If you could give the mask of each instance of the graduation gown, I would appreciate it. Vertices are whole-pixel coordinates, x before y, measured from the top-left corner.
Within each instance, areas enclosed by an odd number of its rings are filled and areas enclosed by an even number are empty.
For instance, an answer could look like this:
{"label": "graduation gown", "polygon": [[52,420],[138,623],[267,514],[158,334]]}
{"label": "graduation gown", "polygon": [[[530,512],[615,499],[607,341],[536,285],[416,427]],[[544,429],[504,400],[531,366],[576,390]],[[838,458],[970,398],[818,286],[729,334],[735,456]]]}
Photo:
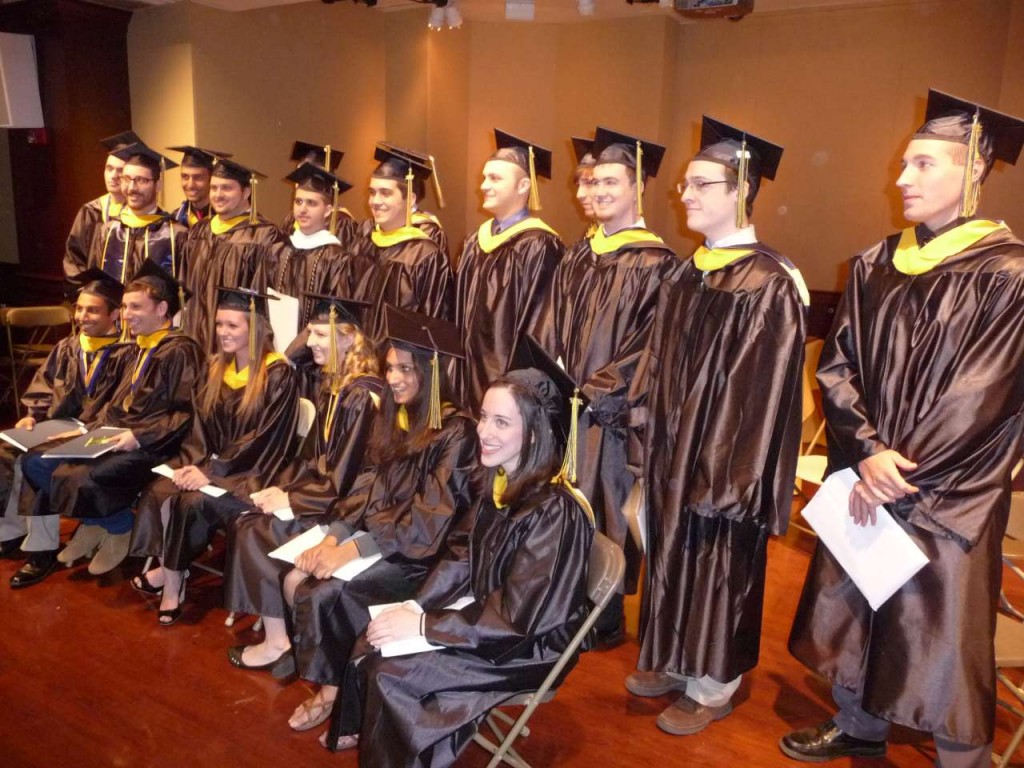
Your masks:
{"label": "graduation gown", "polygon": [[[395,766],[451,766],[489,710],[516,693],[539,686],[587,616],[587,567],[593,535],[592,523],[570,492],[560,485],[550,485],[514,508],[497,508],[490,497],[480,499],[467,562],[445,561],[432,573],[416,597],[426,610],[425,637],[444,648],[436,652],[384,659],[377,651],[354,658],[347,668],[339,707],[335,708],[335,721],[340,720],[340,733],[360,733],[359,765],[380,768]],[[443,606],[460,591],[475,600],[460,610],[443,610]],[[364,639],[360,651],[369,651]]]}
{"label": "graduation gown", "polygon": [[[365,227],[366,222],[361,223],[345,208],[339,209],[333,234],[337,237],[342,247],[347,253],[356,249],[359,243],[370,230]],[[281,228],[284,233],[289,234],[295,230],[295,220],[293,215],[289,213],[282,224]],[[372,220],[370,222],[372,229]]]}
{"label": "graduation gown", "polygon": [[182,313],[182,330],[195,338],[206,353],[216,352],[214,325],[218,286],[249,288],[263,292],[271,285],[277,270],[281,252],[287,242],[278,228],[261,216],[256,224],[250,224],[248,218],[238,217],[240,222],[221,234],[214,234],[213,224],[221,220],[216,215],[200,222],[189,230],[187,259],[182,263],[179,279],[193,295]]}
{"label": "graduation gown", "polygon": [[[995,694],[993,639],[1001,576],[1000,544],[1008,516],[1011,468],[1020,456],[1024,397],[1024,245],[1002,226],[976,242],[960,246],[930,271],[912,277],[895,269],[898,234],[857,256],[818,368],[828,429],[829,464],[833,470],[848,467],[889,447],[918,463],[917,469],[902,474],[921,491],[886,506],[928,556],[931,562],[874,613],[824,547],[816,547],[790,637],[790,650],[801,662],[841,686],[863,692],[863,709],[881,718],[935,734],[953,742],[981,745],[992,741]],[[954,228],[954,238],[978,222]]]}
{"label": "graduation gown", "polygon": [[368,547],[381,553],[382,559],[351,581],[307,579],[296,590],[294,606],[295,650],[299,674],[307,680],[338,685],[353,644],[369,622],[368,605],[407,600],[447,550],[467,547],[468,527],[462,519],[472,511],[472,478],[477,466],[475,425],[470,418],[449,408],[444,415],[442,429],[434,433],[430,443],[422,450],[377,467],[364,504],[344,505],[343,518],[330,528],[341,539],[351,532],[366,531],[372,540]]}
{"label": "graduation gown", "polygon": [[173,214],[173,220],[189,229],[212,215],[210,203],[202,207],[195,207],[188,201],[184,199]]}
{"label": "graduation gown", "polygon": [[461,328],[466,359],[458,377],[462,401],[473,413],[477,412],[490,382],[505,373],[511,355],[523,333],[535,333],[555,268],[563,255],[564,247],[555,232],[538,218],[528,217],[496,235],[492,234],[493,219],[483,223],[477,232],[467,237],[458,267],[456,297],[456,324]]}
{"label": "graduation gown", "polygon": [[433,241],[415,227],[403,228],[391,233],[373,232],[370,239],[363,242],[362,258],[368,266],[354,298],[370,303],[372,307],[364,324],[365,331],[371,338],[379,339],[383,331],[384,304],[389,303],[401,308],[444,319],[451,320],[454,282],[448,259]]}
{"label": "graduation gown", "polygon": [[728,682],[754,667],[758,660],[768,534],[786,531],[801,430],[801,381],[805,332],[804,309],[797,284],[784,267],[784,258],[760,243],[737,248],[754,251],[720,269],[704,273],[689,259],[677,283],[663,288],[649,345],[634,383],[634,402],[648,404],[644,469],[648,509],[648,574],[642,609],[639,669],[674,672]]}
{"label": "graduation gown", "polygon": [[[450,259],[449,242],[445,231],[440,221],[434,214],[424,211],[414,211],[411,220],[412,226],[419,229],[438,245],[439,249]],[[369,239],[374,229],[374,222],[371,218],[364,221],[359,227],[359,237],[364,240]]]}
{"label": "graduation gown", "polygon": [[63,264],[65,276],[71,278],[88,268],[90,255],[97,228],[110,220],[119,216],[124,207],[123,203],[119,204],[111,198],[108,193],[98,198],[88,202],[80,208],[69,232]]}
{"label": "graduation gown", "polygon": [[188,232],[187,228],[175,221],[170,214],[158,209],[155,214],[138,217],[127,207],[118,218],[111,219],[98,227],[90,254],[88,266],[102,269],[122,283],[127,284],[149,258],[176,277],[185,258],[185,248]]}
{"label": "graduation gown", "polygon": [[334,500],[349,494],[365,461],[383,382],[377,376],[365,375],[353,380],[334,397],[326,386],[321,389],[312,436],[304,444],[302,454],[270,481],[263,481],[264,488],[275,485],[287,493],[294,520],[284,521],[267,514],[253,514],[237,517],[229,527],[225,579],[225,606],[228,610],[284,618],[285,610],[280,580],[292,568],[290,564],[268,557],[269,552],[318,522]]}
{"label": "graduation gown", "polygon": [[630,228],[609,238],[600,237],[596,253],[593,239],[582,239],[567,253],[555,271],[543,321],[537,337],[555,359],[561,357],[567,372],[592,400],[590,409],[580,414],[577,485],[590,502],[597,516],[599,529],[624,549],[627,557],[626,591],[635,592],[642,554],[629,534],[626,521],[620,512],[632,487],[632,477],[628,472],[629,415],[625,396],[654,322],[659,288],[675,281],[683,270],[683,262],[656,235],[642,228]]}
{"label": "graduation gown", "polygon": [[310,320],[316,300],[303,298],[301,294],[308,293],[346,298],[355,296],[364,273],[370,266],[368,260],[359,258],[339,245],[333,243],[311,248],[299,248],[290,243],[281,250],[281,257],[271,286],[280,292],[300,299],[300,313],[297,326],[301,334]]}
{"label": "graduation gown", "polygon": [[173,457],[192,428],[195,392],[205,373],[204,357],[194,339],[176,330],[169,330],[150,351],[139,346],[125,350],[124,372],[117,387],[90,428],[101,426],[130,428],[141,447],[133,451],[110,453],[89,461],[65,461],[54,471],[48,494],[39,493],[32,514],[60,514],[71,517],[107,517],[130,506],[138,494],[152,479],[151,468]]}
{"label": "graduation gown", "polygon": [[[194,464],[215,486],[228,490],[230,494],[215,499],[199,491],[181,491],[169,478],[160,478],[150,485],[140,499],[132,539],[131,552],[136,555],[160,557],[163,565],[173,570],[183,571],[206,547],[214,529],[252,505],[248,495],[263,486],[264,478],[274,476],[285,464],[291,453],[297,417],[296,377],[293,368],[281,356],[273,355],[268,361],[264,402],[250,417],[240,418],[238,412],[246,387],[235,388],[221,381],[216,403],[209,414],[196,416],[191,434],[184,444],[180,455],[167,464],[175,469]],[[161,507],[169,502],[169,518],[165,525],[161,518]]]}

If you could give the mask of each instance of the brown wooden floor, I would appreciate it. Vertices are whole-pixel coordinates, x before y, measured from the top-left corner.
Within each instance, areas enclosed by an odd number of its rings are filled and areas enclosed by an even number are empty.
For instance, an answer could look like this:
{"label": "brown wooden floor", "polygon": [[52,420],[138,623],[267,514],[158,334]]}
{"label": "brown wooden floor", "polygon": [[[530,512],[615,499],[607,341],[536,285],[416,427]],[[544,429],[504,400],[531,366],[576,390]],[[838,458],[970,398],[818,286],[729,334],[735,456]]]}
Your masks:
{"label": "brown wooden floor", "polygon": [[[265,675],[231,669],[224,654],[231,644],[253,640],[249,618],[230,629],[223,626],[219,579],[205,574],[190,585],[185,617],[167,629],[156,624],[156,603],[132,591],[126,579],[139,570],[139,562],[130,560],[123,569],[98,580],[81,568],[58,571],[42,584],[16,592],[6,585],[19,562],[0,560],[0,702],[0,766],[11,768],[62,765],[78,768],[117,766],[181,767],[334,765],[344,768],[357,765],[354,754],[329,755],[317,744],[316,732],[300,734],[289,730],[285,718],[309,693],[303,681],[282,684]],[[808,560],[809,538],[793,530],[787,540],[771,542],[760,667],[742,684],[735,713],[694,737],[673,737],[656,730],[654,718],[671,700],[642,700],[626,694],[622,681],[633,668],[638,648],[633,641],[611,652],[586,653],[555,701],[538,710],[524,754],[537,766],[723,766],[794,767],[777,749],[776,740],[789,729],[819,722],[830,715],[828,688],[789,657],[785,642]],[[886,761],[840,761],[837,765],[918,767],[933,763],[931,741],[917,733],[897,730]],[[996,746],[1003,746],[1009,738],[1009,717],[1000,710]],[[459,766],[485,766],[480,750],[472,744]]]}

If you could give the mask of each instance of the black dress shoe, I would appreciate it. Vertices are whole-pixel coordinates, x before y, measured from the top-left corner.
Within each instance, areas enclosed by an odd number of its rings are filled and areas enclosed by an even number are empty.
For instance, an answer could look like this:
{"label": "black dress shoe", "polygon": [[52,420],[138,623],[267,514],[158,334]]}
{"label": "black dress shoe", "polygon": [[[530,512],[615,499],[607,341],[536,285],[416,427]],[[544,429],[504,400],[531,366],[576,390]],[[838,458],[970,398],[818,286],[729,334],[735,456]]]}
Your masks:
{"label": "black dress shoe", "polygon": [[31,552],[26,562],[11,578],[10,583],[11,588],[22,588],[34,585],[45,579],[57,566],[56,551]]}
{"label": "black dress shoe", "polygon": [[229,648],[227,653],[230,663],[237,668],[255,671],[270,671],[272,676],[276,679],[282,679],[291,675],[296,670],[294,656],[291,649],[285,650],[277,659],[262,665],[251,665],[244,662],[243,655],[246,645],[238,645]]}
{"label": "black dress shoe", "polygon": [[23,535],[18,537],[0,542],[0,558],[20,557],[24,554],[19,548],[26,537]]}
{"label": "black dress shoe", "polygon": [[786,756],[802,762],[823,762],[845,757],[883,757],[886,752],[886,741],[871,741],[855,738],[842,731],[830,720],[820,726],[792,732],[780,740],[779,747]]}

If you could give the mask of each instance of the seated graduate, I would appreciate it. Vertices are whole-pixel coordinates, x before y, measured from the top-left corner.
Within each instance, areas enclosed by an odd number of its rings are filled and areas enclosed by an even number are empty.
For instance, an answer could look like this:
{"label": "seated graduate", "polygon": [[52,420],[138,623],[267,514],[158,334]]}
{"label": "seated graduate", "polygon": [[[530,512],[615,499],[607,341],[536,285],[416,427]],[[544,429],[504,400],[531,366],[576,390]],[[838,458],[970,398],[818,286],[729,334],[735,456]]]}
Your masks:
{"label": "seated graduate", "polygon": [[[572,473],[571,461],[562,464],[559,416],[569,422],[564,406],[575,385],[548,359],[544,366],[551,375],[535,368],[514,370],[493,382],[484,395],[478,426],[480,462],[488,471],[477,501],[468,561],[443,560],[431,573],[415,598],[423,613],[406,604],[384,612],[371,622],[346,671],[338,710],[332,719],[333,748],[360,746],[360,766],[449,766],[454,762],[490,709],[517,693],[540,685],[587,616],[587,568],[593,537],[593,515],[585,499],[564,479]],[[385,658],[371,648],[419,636],[442,648],[436,652]],[[445,608],[458,596],[469,602],[459,609]],[[569,429],[569,445],[575,442],[574,430]]]}
{"label": "seated graduate", "polygon": [[[79,332],[57,342],[37,372],[21,400],[28,413],[15,424],[15,428],[32,430],[39,421],[74,418],[84,422],[93,421],[120,382],[119,353],[125,346],[116,344],[119,338],[118,323],[124,286],[101,270],[88,268],[70,280],[80,287],[74,310],[74,323]],[[20,481],[20,451],[4,443],[0,447],[0,556],[16,555],[33,518],[18,514],[19,503],[28,511],[35,500],[31,489]],[[58,561],[69,562],[93,551],[100,544],[98,539],[89,545],[89,549],[71,557],[77,547],[70,544],[56,556]],[[41,547],[51,551],[57,544],[50,542]],[[37,450],[44,451],[52,447],[49,441]]]}
{"label": "seated graduate", "polygon": [[[215,321],[219,352],[210,358],[206,382],[197,395],[196,420],[177,457],[168,463],[174,470],[172,478],[162,478],[151,484],[140,499],[131,548],[133,555],[159,557],[160,566],[132,579],[132,586],[142,592],[162,595],[157,621],[166,627],[179,620],[188,564],[206,549],[213,530],[230,522],[234,517],[251,508],[248,495],[282,468],[290,455],[297,417],[296,374],[285,358],[273,351],[273,335],[268,318],[267,297],[251,290],[220,288]],[[231,492],[215,498],[200,489],[211,484]]]}
{"label": "seated graduate", "polygon": [[[376,352],[361,330],[361,318],[367,307],[362,303],[323,296],[306,296],[316,302],[307,342],[316,365],[323,368],[315,422],[300,456],[273,479],[273,485],[250,495],[260,514],[239,515],[229,527],[225,581],[225,607],[234,612],[262,615],[265,632],[264,641],[253,646],[233,646],[228,653],[231,663],[244,669],[270,669],[275,677],[282,677],[294,671],[294,660],[285,621],[285,604],[280,587],[281,579],[292,568],[287,562],[266,556],[288,540],[317,524],[335,500],[349,496],[366,458],[383,387]],[[281,519],[272,513],[289,508],[294,519]]]}
{"label": "seated graduate", "polygon": [[[369,621],[368,605],[404,600],[412,596],[435,563],[452,548],[465,556],[469,527],[465,518],[472,508],[471,474],[477,466],[473,421],[452,402],[444,362],[437,353],[455,357],[461,353],[458,331],[448,322],[386,306],[385,319],[390,346],[386,358],[386,387],[372,447],[376,468],[365,493],[353,495],[333,507],[334,518],[323,543],[301,554],[284,582],[285,595],[292,602],[296,661],[300,676],[324,686],[299,707],[288,722],[294,730],[309,730],[328,718],[352,646]],[[378,553],[383,557],[349,582],[330,577],[336,570],[359,557],[368,557]]]}
{"label": "seated graduate", "polygon": [[171,319],[188,296],[177,281],[150,259],[125,287],[122,308],[123,321],[136,339],[124,358],[124,376],[100,414],[87,425],[90,429],[105,427],[126,429],[109,440],[110,452],[88,460],[47,460],[37,453],[27,454],[23,461],[24,478],[37,495],[31,511],[33,531],[44,537],[50,548],[36,550],[22,569],[18,587],[41,582],[54,569],[59,538],[59,515],[82,519],[84,524],[104,529],[89,533],[100,542],[88,572],[99,575],[113,569],[127,556],[134,517],[130,508],[140,491],[153,479],[151,469],[175,455],[192,427],[196,384],[204,373],[204,357],[195,340],[171,326]]}

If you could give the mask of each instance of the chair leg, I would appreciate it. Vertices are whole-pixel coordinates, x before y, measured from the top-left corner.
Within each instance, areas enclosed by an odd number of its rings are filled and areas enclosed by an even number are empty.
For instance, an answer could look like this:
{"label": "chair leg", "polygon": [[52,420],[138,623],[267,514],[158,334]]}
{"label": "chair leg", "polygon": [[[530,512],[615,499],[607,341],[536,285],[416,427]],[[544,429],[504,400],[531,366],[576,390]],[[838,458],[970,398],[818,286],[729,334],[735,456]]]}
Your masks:
{"label": "chair leg", "polygon": [[1013,606],[1009,601],[1004,591],[1001,589],[999,601],[1001,608],[1007,613],[1024,622],[1024,614]]}

